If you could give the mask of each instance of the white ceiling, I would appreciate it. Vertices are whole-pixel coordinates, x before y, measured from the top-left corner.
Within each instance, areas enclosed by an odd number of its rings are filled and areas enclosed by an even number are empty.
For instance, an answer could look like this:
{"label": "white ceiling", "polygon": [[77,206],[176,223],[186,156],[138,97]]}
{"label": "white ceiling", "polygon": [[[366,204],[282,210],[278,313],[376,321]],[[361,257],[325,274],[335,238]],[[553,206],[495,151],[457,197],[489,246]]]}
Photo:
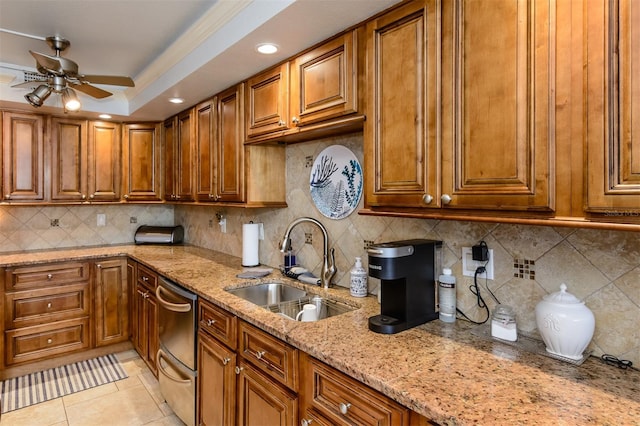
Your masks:
{"label": "white ceiling", "polygon": [[[11,32],[0,31],[0,106],[34,110],[23,98],[30,90],[10,87],[23,81],[23,70],[35,72],[35,60],[27,51],[54,54],[45,41],[10,33],[15,32],[42,38],[55,35],[68,39],[72,44],[61,55],[78,63],[80,74],[126,75],[133,78],[136,87],[99,86],[115,94],[99,101],[79,92],[82,105],[81,115],[90,117],[105,112],[124,120],[162,120],[310,46],[395,4],[400,0],[0,0],[0,29]],[[280,52],[266,57],[255,52],[255,45],[267,41],[280,45]],[[38,111],[61,112],[59,96],[52,95]],[[185,98],[185,105],[171,105],[167,99],[175,96]]]}

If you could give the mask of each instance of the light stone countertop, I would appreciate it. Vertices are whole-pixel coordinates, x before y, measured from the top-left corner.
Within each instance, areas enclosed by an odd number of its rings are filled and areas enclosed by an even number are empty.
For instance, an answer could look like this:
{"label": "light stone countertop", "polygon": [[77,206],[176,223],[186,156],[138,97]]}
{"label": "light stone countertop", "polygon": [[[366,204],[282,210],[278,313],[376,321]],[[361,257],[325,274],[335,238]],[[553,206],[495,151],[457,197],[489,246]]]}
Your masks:
{"label": "light stone countertop", "polygon": [[470,333],[472,327],[461,321],[451,324],[434,321],[394,335],[377,334],[368,330],[368,318],[379,313],[379,306],[375,297],[353,298],[344,288],[332,288],[328,292],[332,297],[360,308],[319,322],[305,323],[289,320],[227,293],[224,289],[267,281],[281,281],[312,290],[315,294],[326,295],[322,288],[306,286],[283,277],[277,270],[261,280],[236,279],[236,274],[242,271],[240,258],[191,246],[124,245],[4,254],[0,254],[0,265],[4,267],[42,262],[100,258],[127,255],[186,287],[196,291],[200,296],[385,394],[407,407],[441,424],[461,425],[466,424],[497,425],[537,424],[570,425],[640,425],[640,372],[632,369],[622,370],[605,364],[593,357],[578,366],[522,351],[511,346],[477,337]]}

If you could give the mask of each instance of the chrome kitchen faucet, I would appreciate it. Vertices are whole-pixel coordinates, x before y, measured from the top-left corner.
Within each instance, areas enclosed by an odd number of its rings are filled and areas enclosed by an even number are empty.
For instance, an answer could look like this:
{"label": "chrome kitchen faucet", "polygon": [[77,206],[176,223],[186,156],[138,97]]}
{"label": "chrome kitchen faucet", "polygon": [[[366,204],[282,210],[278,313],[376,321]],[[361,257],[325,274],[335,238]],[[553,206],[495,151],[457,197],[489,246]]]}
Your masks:
{"label": "chrome kitchen faucet", "polygon": [[284,253],[288,249],[290,242],[290,234],[293,228],[300,223],[305,222],[313,223],[319,227],[323,234],[323,264],[321,276],[320,278],[322,287],[326,289],[331,285],[331,281],[335,275],[337,270],[335,264],[335,249],[331,248],[329,251],[328,238],[328,232],[321,222],[313,218],[307,217],[300,217],[290,224],[285,232],[280,251]]}

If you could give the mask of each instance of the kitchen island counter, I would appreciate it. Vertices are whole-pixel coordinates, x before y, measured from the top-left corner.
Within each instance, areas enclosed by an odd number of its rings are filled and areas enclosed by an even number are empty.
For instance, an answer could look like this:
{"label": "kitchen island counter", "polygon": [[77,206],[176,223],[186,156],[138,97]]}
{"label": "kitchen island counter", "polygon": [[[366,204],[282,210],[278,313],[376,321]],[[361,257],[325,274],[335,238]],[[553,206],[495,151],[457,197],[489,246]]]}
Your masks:
{"label": "kitchen island counter", "polygon": [[[472,326],[462,321],[451,324],[434,321],[394,335],[381,335],[368,330],[368,318],[379,313],[379,305],[374,297],[352,298],[347,289],[338,287],[327,290],[304,285],[285,278],[277,271],[260,280],[239,279],[235,275],[243,270],[240,258],[191,246],[120,245],[18,253],[0,255],[0,264],[5,267],[45,262],[121,256],[128,256],[196,292],[202,297],[383,393],[407,407],[441,424],[469,424],[640,425],[640,372],[633,369],[622,370],[605,364],[593,356],[578,366],[522,351],[512,346],[478,337],[471,333]],[[329,296],[358,308],[353,311],[312,323],[297,322],[280,316],[230,294],[224,288],[238,287],[266,281],[286,282],[324,296]]]}

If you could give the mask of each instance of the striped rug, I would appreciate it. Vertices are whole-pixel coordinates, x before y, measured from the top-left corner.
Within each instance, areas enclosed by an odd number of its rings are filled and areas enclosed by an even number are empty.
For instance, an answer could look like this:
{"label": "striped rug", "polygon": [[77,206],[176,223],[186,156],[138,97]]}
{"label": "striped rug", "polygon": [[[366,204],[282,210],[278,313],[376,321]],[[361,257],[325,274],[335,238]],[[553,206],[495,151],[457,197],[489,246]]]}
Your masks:
{"label": "striped rug", "polygon": [[123,379],[128,376],[114,354],[110,354],[92,359],[42,371],[2,381],[1,392],[1,413],[8,412],[84,390]]}

